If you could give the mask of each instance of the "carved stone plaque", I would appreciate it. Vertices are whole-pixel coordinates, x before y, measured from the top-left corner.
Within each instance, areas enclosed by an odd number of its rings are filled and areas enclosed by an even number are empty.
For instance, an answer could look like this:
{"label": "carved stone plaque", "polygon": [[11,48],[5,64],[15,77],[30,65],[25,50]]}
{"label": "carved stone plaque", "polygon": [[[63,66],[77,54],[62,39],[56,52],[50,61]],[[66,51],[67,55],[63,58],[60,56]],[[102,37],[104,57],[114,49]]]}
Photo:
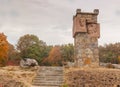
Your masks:
{"label": "carved stone plaque", "polygon": [[86,22],[85,18],[77,18],[76,20],[77,28],[77,32],[87,32],[86,26]]}
{"label": "carved stone plaque", "polygon": [[88,27],[88,32],[89,36],[99,38],[100,36],[100,29],[99,24],[88,24],[87,29]]}

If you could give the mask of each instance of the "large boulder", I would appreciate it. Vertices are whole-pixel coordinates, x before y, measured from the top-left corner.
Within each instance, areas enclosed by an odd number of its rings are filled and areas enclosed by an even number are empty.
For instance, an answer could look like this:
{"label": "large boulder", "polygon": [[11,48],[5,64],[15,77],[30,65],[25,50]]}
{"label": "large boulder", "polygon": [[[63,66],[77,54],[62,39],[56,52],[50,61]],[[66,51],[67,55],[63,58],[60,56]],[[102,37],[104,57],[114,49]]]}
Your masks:
{"label": "large boulder", "polygon": [[22,68],[26,68],[31,67],[38,66],[38,62],[34,59],[29,58],[25,58],[20,61],[20,65]]}

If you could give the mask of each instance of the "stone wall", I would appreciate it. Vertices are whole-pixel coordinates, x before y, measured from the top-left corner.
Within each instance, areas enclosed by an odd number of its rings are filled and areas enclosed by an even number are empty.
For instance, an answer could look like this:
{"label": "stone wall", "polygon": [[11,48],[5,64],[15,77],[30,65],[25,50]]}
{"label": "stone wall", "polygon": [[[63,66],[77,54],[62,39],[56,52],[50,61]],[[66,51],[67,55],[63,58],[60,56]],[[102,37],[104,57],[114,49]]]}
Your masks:
{"label": "stone wall", "polygon": [[67,81],[66,83],[68,84],[68,87],[119,87],[120,85],[120,70],[116,69],[83,69],[79,70],[73,71],[67,73],[66,75]]}
{"label": "stone wall", "polygon": [[74,66],[83,66],[87,65],[91,67],[97,67],[99,64],[99,55],[98,57],[99,53],[98,46],[98,42],[97,38],[92,38],[87,35],[89,34],[82,33],[78,33],[75,37],[75,43],[74,41],[75,45],[75,63],[76,65]]}

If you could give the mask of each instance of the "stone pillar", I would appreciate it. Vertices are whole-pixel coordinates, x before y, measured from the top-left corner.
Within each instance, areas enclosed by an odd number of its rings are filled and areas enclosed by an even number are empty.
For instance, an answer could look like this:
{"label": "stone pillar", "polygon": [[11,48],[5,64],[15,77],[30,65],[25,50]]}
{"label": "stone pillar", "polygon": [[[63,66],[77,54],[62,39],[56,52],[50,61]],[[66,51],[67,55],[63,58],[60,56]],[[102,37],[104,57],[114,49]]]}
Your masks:
{"label": "stone pillar", "polygon": [[100,36],[100,26],[98,22],[97,24],[97,15],[99,14],[99,10],[97,9],[93,10],[95,11],[90,13],[88,12],[81,12],[81,10],[79,9],[77,9],[76,14],[73,18],[73,31],[74,43],[75,47],[74,49],[75,51],[74,56],[75,62],[75,66],[80,67],[86,66],[95,67],[97,66],[98,68],[99,64],[99,58],[98,43],[98,39]]}

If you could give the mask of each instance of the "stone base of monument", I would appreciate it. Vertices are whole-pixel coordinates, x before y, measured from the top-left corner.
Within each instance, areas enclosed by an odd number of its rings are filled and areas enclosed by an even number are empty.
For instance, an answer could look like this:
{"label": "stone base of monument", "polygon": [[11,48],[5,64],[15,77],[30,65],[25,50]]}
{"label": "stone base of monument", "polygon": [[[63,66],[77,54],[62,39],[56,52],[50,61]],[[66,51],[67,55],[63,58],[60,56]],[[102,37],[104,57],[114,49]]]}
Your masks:
{"label": "stone base of monument", "polygon": [[114,69],[98,68],[93,69],[87,68],[86,69],[84,68],[79,69],[81,68],[72,70],[71,71],[66,73],[66,82],[68,85],[68,87],[120,87],[120,70],[118,69]]}
{"label": "stone base of monument", "polygon": [[101,66],[99,64],[94,62],[94,63],[87,64],[83,64],[77,63],[75,61],[74,66],[71,67],[80,68],[99,68]]}

